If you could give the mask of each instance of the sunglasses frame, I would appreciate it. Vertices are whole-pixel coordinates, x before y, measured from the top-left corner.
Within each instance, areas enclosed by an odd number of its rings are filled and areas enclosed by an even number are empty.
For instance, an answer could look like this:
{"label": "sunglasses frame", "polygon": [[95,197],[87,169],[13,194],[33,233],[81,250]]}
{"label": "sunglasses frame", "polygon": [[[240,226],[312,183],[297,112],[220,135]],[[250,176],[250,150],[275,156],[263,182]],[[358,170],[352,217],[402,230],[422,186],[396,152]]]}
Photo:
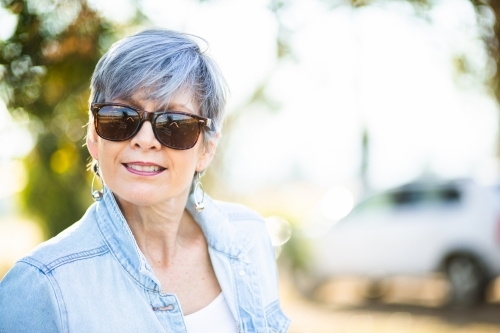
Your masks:
{"label": "sunglasses frame", "polygon": [[[192,148],[198,141],[201,131],[205,127],[212,131],[212,119],[189,113],[180,111],[168,110],[160,110],[152,112],[146,111],[133,106],[121,103],[106,102],[104,103],[91,103],[90,109],[93,115],[94,119],[93,121],[96,132],[101,138],[111,141],[125,141],[134,137],[140,129],[145,121],[150,121],[155,137],[162,145],[172,149],[181,150],[186,150]],[[166,145],[157,135],[155,126],[156,120],[159,115],[170,114],[184,115],[198,120],[198,132],[196,140],[191,146],[184,148],[177,148]],[[139,116],[139,123],[132,134],[124,139],[112,139],[105,137],[99,132],[97,116],[101,108],[107,106],[114,106],[127,108],[136,111]]]}

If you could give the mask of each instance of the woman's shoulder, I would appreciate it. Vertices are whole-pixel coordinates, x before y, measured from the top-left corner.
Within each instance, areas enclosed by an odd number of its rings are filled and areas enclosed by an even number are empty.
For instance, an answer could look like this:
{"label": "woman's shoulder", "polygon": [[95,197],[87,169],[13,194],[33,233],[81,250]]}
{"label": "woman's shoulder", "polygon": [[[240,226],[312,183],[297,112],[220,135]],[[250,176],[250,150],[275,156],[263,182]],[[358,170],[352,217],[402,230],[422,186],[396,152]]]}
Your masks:
{"label": "woman's shoulder", "polygon": [[259,243],[266,248],[272,248],[271,243],[271,238],[264,218],[255,210],[245,205],[238,203],[214,200],[214,202],[227,218],[231,225],[244,234],[253,238],[258,243]]}
{"label": "woman's shoulder", "polygon": [[36,247],[25,257],[19,260],[20,261],[36,267],[43,272],[46,273],[57,267],[73,261],[98,255],[108,251],[107,247],[102,237],[94,220],[94,208],[92,205],[81,219],[57,235],[42,243]]}
{"label": "woman's shoulder", "polygon": [[265,220],[263,216],[253,209],[243,204],[231,202],[219,201],[215,201],[219,207],[227,217],[231,224],[244,231],[256,235],[258,239],[266,241],[270,240],[269,232]]}
{"label": "woman's shoulder", "polygon": [[264,220],[262,216],[257,212],[251,208],[245,205],[239,203],[231,202],[224,201],[214,200],[215,203],[231,221],[251,221],[258,222],[264,224]]}

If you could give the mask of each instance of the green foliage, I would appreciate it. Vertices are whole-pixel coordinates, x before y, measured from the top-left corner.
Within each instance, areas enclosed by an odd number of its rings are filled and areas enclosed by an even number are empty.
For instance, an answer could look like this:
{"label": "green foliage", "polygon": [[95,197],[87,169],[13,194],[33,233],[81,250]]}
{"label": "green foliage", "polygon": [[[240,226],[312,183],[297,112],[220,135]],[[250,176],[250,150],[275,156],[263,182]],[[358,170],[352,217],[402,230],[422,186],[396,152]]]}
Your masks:
{"label": "green foliage", "polygon": [[304,271],[307,270],[307,263],[310,258],[310,254],[309,245],[307,241],[301,234],[299,230],[292,225],[292,235],[288,242],[283,245],[282,251],[279,260],[285,264],[290,272]]}
{"label": "green foliage", "polygon": [[18,24],[12,37],[4,42],[0,42],[0,73],[2,80],[0,87],[1,94],[13,116],[18,117],[29,117],[30,128],[36,137],[36,145],[25,161],[28,172],[28,185],[21,195],[22,204],[28,213],[40,220],[48,236],[53,236],[67,227],[80,218],[91,201],[89,187],[90,175],[85,166],[88,159],[87,149],[83,146],[87,116],[90,77],[102,52],[100,41],[113,38],[111,26],[82,0],[50,1],[3,0],[3,6],[18,16]]}

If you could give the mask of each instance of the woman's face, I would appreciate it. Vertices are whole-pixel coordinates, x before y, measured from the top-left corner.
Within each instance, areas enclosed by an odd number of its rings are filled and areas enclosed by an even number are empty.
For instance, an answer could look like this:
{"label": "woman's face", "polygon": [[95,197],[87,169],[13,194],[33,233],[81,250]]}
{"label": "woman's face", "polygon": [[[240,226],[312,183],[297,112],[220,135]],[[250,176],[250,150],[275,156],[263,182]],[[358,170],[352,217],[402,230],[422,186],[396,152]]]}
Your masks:
{"label": "woman's face", "polygon": [[[204,170],[212,159],[215,147],[211,145],[208,150],[203,143],[203,135],[201,135],[193,148],[185,150],[176,150],[164,146],[156,139],[152,129],[151,123],[147,120],[134,137],[125,141],[111,141],[100,138],[91,125],[87,139],[87,146],[92,157],[98,161],[102,177],[106,185],[115,195],[119,201],[123,201],[142,206],[150,206],[174,200],[181,200],[179,204],[184,205],[191,185],[194,172]],[[200,115],[199,108],[189,92],[174,94],[168,109]],[[137,99],[129,100],[117,100],[111,101],[131,105],[150,112],[157,111],[157,106],[154,102]]]}

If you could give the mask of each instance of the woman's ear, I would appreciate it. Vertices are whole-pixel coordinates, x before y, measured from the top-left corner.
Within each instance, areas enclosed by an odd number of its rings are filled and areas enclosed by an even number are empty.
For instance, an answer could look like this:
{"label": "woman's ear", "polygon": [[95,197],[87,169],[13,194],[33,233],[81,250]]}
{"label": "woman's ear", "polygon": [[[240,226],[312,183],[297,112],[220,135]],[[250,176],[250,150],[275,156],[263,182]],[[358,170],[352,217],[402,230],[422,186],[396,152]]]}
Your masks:
{"label": "woman's ear", "polygon": [[89,123],[87,132],[86,141],[87,148],[89,152],[93,159],[98,160],[98,146],[97,133],[96,133],[94,128]]}
{"label": "woman's ear", "polygon": [[216,150],[217,144],[219,138],[219,134],[217,134],[216,137],[209,140],[208,144],[202,144],[201,151],[196,167],[196,171],[200,172],[204,170],[208,167],[210,163],[213,159]]}

